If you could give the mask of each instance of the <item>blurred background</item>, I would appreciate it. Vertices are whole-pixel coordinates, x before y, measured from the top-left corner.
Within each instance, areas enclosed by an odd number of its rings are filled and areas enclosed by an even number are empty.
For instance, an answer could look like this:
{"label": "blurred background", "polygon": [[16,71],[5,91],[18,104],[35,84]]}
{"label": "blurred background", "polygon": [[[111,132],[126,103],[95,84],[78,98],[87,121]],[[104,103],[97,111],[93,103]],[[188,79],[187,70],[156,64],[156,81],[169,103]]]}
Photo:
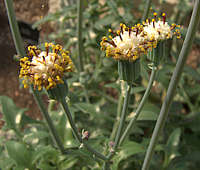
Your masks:
{"label": "blurred background", "polygon": [[[110,59],[104,58],[99,46],[102,36],[107,34],[109,28],[115,29],[119,27],[119,23],[124,23],[128,25],[132,25],[138,23],[142,17],[145,5],[145,0],[84,0],[83,26],[84,68],[84,80],[87,84],[88,91],[90,98],[91,104],[93,104],[103,112],[98,118],[102,116],[109,116],[109,118],[101,121],[96,120],[95,116],[90,119],[88,124],[94,132],[102,134],[108,137],[112,127],[112,121],[115,120],[115,111],[120,89],[120,85],[115,83],[118,79],[117,66],[115,62]],[[25,49],[28,45],[39,44],[48,41],[52,41],[62,44],[65,48],[70,50],[71,56],[77,66],[77,34],[76,30],[77,24],[77,15],[76,0],[14,0],[14,6],[20,30],[24,43]],[[200,28],[199,26],[192,49],[189,55],[185,69],[170,112],[171,117],[169,118],[166,131],[162,140],[166,142],[167,137],[171,134],[174,129],[182,127],[182,138],[186,139],[181,141],[179,146],[181,159],[176,159],[174,165],[185,161],[184,167],[189,169],[198,170],[200,163],[199,157],[200,153],[199,140],[200,142],[200,119],[199,117],[200,111]],[[182,40],[171,40],[168,45],[166,64],[161,65],[156,82],[148,102],[152,105],[145,108],[154,112],[159,113],[159,109],[166,94],[167,87],[180,51],[187,29],[191,15],[193,2],[192,0],[152,0],[152,8],[149,13],[150,18],[154,10],[159,14],[166,12],[168,21],[172,23],[174,22],[181,25]],[[9,27],[4,1],[0,1],[0,95],[8,96],[13,99],[16,105],[21,108],[29,108],[25,113],[34,119],[42,119],[39,110],[34,101],[32,96],[27,89],[23,89],[20,85],[18,77],[19,67],[19,63],[15,58],[16,52]],[[140,122],[136,131],[136,135],[132,135],[129,139],[147,144],[146,140],[150,138],[154,124],[144,122]],[[77,94],[71,96],[72,110],[76,113],[85,112],[90,114],[88,110],[80,105],[76,105],[76,102],[83,102],[84,98],[80,87],[73,86],[72,91]],[[149,70],[143,69],[142,74],[143,78],[140,82],[141,88],[133,92],[131,109],[136,108],[136,103],[140,100],[148,81]],[[79,114],[78,122],[80,127],[84,127],[86,119],[83,115]],[[79,78],[75,76],[68,81],[72,86],[74,82],[78,82]],[[142,155],[134,159],[136,165],[141,164]],[[155,121],[157,117],[151,118],[147,117],[142,121]],[[0,114],[0,128],[4,123],[1,112]],[[160,157],[154,157],[154,164],[156,168],[156,160],[163,161]],[[121,167],[127,167],[124,163]],[[175,152],[175,156],[180,156]],[[95,107],[92,111],[96,111]],[[136,160],[140,160],[137,164]],[[128,161],[133,162],[133,160]]]}
{"label": "blurred background", "polygon": [[[39,110],[35,105],[32,95],[30,95],[28,91],[22,88],[19,89],[18,70],[19,72],[19,63],[13,59],[13,58],[16,53],[9,26],[5,7],[3,0],[0,3],[0,43],[1,59],[0,74],[0,94],[10,96],[18,106],[30,108],[28,114],[34,118],[38,117],[40,118]],[[31,44],[37,44],[40,38],[41,42],[48,38],[48,34],[53,33],[54,37],[57,32],[56,28],[60,24],[56,21],[59,20],[64,16],[62,16],[55,21],[50,21],[54,18],[47,19],[47,21],[38,27],[34,29],[32,27],[34,23],[38,21],[45,16],[52,13],[59,13],[63,8],[61,0],[14,0],[14,6],[21,33],[24,41],[25,47]],[[153,1],[152,5],[156,8],[166,12],[168,16],[173,15],[173,11],[177,11],[177,4],[179,4],[179,0],[168,0],[164,1],[154,0]],[[130,3],[133,5],[131,13],[134,17],[139,18],[142,16],[140,10],[142,7],[140,6],[143,1],[139,0],[135,1],[133,0],[128,3],[126,0],[122,3],[118,9],[119,13],[123,16],[127,9],[123,8]],[[195,69],[199,64],[200,60],[200,56],[199,41],[196,41],[188,58],[187,64]],[[191,7],[192,1],[187,1],[183,0],[189,5],[189,9],[184,7],[186,17],[182,16],[182,24],[186,26],[189,21],[192,8]],[[70,1],[65,1],[66,5],[71,5],[77,2],[72,0]],[[106,3],[105,0],[99,0],[98,3],[102,5]],[[94,1],[90,0],[85,0],[89,3],[94,4]],[[59,43],[61,39],[56,37]],[[101,18],[104,17],[102,14]]]}

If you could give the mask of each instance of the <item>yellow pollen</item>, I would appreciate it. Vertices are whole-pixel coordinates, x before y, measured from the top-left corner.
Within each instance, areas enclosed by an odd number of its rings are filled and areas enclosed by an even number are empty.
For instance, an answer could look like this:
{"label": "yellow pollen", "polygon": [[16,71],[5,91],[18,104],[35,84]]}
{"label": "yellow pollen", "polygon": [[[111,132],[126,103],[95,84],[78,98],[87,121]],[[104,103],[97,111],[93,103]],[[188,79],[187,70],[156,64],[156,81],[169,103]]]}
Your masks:
{"label": "yellow pollen", "polygon": [[45,88],[47,89],[55,87],[58,84],[63,82],[62,78],[65,72],[72,72],[74,67],[72,62],[69,56],[68,55],[68,51],[63,50],[61,45],[55,45],[51,43],[45,43],[44,45],[46,49],[46,51],[42,51],[37,48],[36,46],[29,46],[28,49],[30,57],[24,57],[20,59],[20,65],[21,67],[19,76],[22,80],[22,82],[24,86],[26,89],[29,85],[33,84],[34,88],[40,90],[44,87]]}

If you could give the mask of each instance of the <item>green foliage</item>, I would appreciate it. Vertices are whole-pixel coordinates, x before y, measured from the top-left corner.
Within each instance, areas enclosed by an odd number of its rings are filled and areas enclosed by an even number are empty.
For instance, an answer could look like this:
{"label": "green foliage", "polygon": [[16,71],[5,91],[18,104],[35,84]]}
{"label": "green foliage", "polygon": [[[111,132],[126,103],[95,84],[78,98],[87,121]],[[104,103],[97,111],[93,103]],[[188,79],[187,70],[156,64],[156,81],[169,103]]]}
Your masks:
{"label": "green foliage", "polygon": [[[121,90],[121,85],[118,81],[117,63],[108,58],[104,58],[104,54],[100,50],[100,40],[110,27],[116,28],[121,21],[130,25],[137,23],[143,11],[144,3],[138,4],[134,2],[126,0],[107,0],[104,4],[100,4],[98,0],[91,0],[89,1],[84,1],[83,26],[82,32],[83,36],[84,56],[83,60],[84,64],[84,71],[80,78],[78,73],[72,73],[68,79],[69,91],[68,102],[70,110],[72,113],[80,134],[83,129],[89,131],[90,137],[87,142],[98,151],[104,154],[109,152],[110,148],[109,143],[109,138],[112,131],[112,127],[116,120],[118,100]],[[55,145],[52,139],[45,122],[32,119],[25,114],[29,110],[25,108],[18,108],[10,98],[5,96],[0,96],[0,101],[1,111],[5,125],[0,131],[0,169],[15,170],[28,168],[32,170],[38,169],[43,170],[101,170],[103,163],[84,148],[79,148],[80,144],[75,140],[68,121],[56,102],[50,102],[48,109],[59,136],[65,148],[66,153],[62,154]],[[168,170],[198,170],[200,162],[200,149],[199,145],[200,125],[200,111],[200,87],[199,83],[200,79],[200,64],[195,69],[191,67],[186,66],[167,120],[167,125],[159,139],[159,143],[156,147],[156,153],[153,158],[151,169]],[[180,42],[172,41],[172,46],[166,53],[166,59],[160,64],[154,87],[149,98],[136,122],[136,126],[132,128],[129,136],[124,143],[117,151],[112,160],[112,170],[128,170],[141,168],[145,153],[151,137],[154,126],[159,114],[160,108],[166,93],[171,76],[174,70],[175,64],[179,51]],[[46,37],[50,40],[60,40],[66,49],[70,49],[73,61],[78,65],[77,60],[76,36],[77,16],[76,4],[73,3],[68,6],[64,5],[54,14],[50,14],[33,25],[37,27],[47,22],[53,21],[56,28],[57,29]],[[144,93],[149,76],[150,69],[148,68],[149,60],[144,57],[141,60],[141,76],[131,92],[131,96],[126,123],[132,118],[141,98]],[[183,9],[187,7],[187,11],[192,10],[185,1],[180,1],[175,10],[170,21],[181,22],[185,17]],[[176,9],[183,15],[178,16],[176,21]],[[198,35],[195,43],[199,43]],[[119,8],[125,12],[120,13]],[[89,101],[85,101],[88,95]],[[83,92],[85,87],[87,93]],[[155,4],[151,5],[154,9]]]}
{"label": "green foliage", "polygon": [[27,168],[25,167],[32,169],[32,162],[31,164],[32,155],[31,151],[29,151],[25,144],[14,141],[10,141],[6,142],[5,146],[8,153],[8,156],[13,159],[16,163],[18,167]]}

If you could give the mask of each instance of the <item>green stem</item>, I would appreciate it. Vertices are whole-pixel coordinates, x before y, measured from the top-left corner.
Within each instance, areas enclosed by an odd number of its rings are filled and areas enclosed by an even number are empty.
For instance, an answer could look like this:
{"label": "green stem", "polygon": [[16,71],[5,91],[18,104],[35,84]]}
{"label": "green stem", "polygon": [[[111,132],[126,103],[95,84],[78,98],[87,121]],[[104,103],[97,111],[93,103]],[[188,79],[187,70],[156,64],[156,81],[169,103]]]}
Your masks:
{"label": "green stem", "polygon": [[[17,53],[21,56],[25,56],[26,54],[24,49],[23,44],[17,23],[13,6],[13,0],[7,0],[3,1],[5,2],[7,12],[10,26],[12,32],[12,36],[14,40],[15,46],[17,50]],[[44,105],[40,97],[32,87],[33,94],[35,98],[36,102],[40,108],[41,111],[46,120],[51,133],[53,137],[54,138],[57,145],[63,154],[64,152],[64,148],[56,132],[52,122],[47,112],[44,107]]]}
{"label": "green stem", "polygon": [[20,35],[18,25],[16,19],[14,10],[13,5],[13,0],[4,0],[6,8],[9,21],[10,27],[12,34],[12,35],[14,42],[17,52],[20,56],[25,56],[26,54],[24,50],[24,47],[22,39]]}
{"label": "green stem", "polygon": [[128,107],[130,97],[131,87],[129,84],[127,87],[126,96],[125,96],[123,108],[120,120],[120,122],[117,133],[115,139],[113,150],[115,151],[118,146],[121,135],[125,122],[126,115]]}
{"label": "green stem", "polygon": [[[125,123],[125,119],[128,107],[130,97],[131,87],[130,85],[127,85],[127,88],[125,97],[122,111],[121,115],[120,122],[117,132],[117,134],[116,134],[113,148],[114,152],[111,152],[108,154],[107,159],[110,160],[114,155],[114,153],[116,150],[118,146],[122,131]],[[108,160],[107,162],[105,162],[103,166],[103,170],[110,170],[110,163]]]}
{"label": "green stem", "polygon": [[[127,88],[125,97],[122,111],[119,125],[116,136],[115,135],[115,139],[113,149],[115,151],[117,149],[121,135],[125,122],[126,115],[128,107],[130,97],[131,87],[130,85],[127,85]],[[106,157],[110,160],[114,154],[113,152],[111,153]]]}
{"label": "green stem", "polygon": [[194,40],[196,31],[198,27],[198,25],[200,18],[200,0],[196,0],[195,2],[193,11],[191,19],[187,33],[177,62],[176,67],[173,73],[165,99],[162,105],[160,113],[154,129],[152,137],[148,148],[145,157],[142,168],[142,170],[148,170],[149,168],[151,159],[153,155],[153,152],[161,132],[163,128],[167,118],[169,110],[175,94],[176,88],[180,79],[188,55],[192,46],[193,40]]}
{"label": "green stem", "polygon": [[147,19],[150,7],[151,3],[151,0],[146,0],[146,4],[144,13],[143,14],[142,21],[145,21]]}
{"label": "green stem", "polygon": [[120,139],[119,145],[121,145],[129,133],[136,121],[141,112],[142,109],[150,93],[150,91],[152,87],[153,83],[155,79],[156,73],[156,69],[158,68],[154,67],[153,66],[149,82],[147,88],[141,101],[138,107],[137,108],[137,109],[134,116],[129,123],[127,127],[122,135],[122,137]]}
{"label": "green stem", "polygon": [[87,103],[90,103],[88,92],[86,86],[86,84],[84,84],[83,87],[83,89],[85,97]]}
{"label": "green stem", "polygon": [[[79,67],[79,71],[80,73],[84,71],[83,62],[83,47],[82,32],[83,31],[82,28],[82,24],[83,8],[83,0],[78,0],[77,3],[77,8],[78,22],[77,26],[78,38],[78,53]],[[83,89],[85,98],[87,103],[91,103],[90,102],[87,89],[86,88],[86,84],[83,84]]]}
{"label": "green stem", "polygon": [[[97,90],[95,90],[93,91],[99,94],[103,97],[104,97],[109,101],[115,104],[118,104],[118,101],[112,97],[108,95],[103,91]],[[134,106],[133,105],[129,105],[128,108],[134,109]]]}
{"label": "green stem", "polygon": [[83,50],[82,37],[82,16],[83,4],[83,0],[78,0],[77,2],[77,6],[78,22],[77,28],[78,34],[78,51],[79,67],[79,71],[82,72],[83,70],[83,58],[82,60],[83,55],[82,50]]}
{"label": "green stem", "polygon": [[123,100],[123,95],[121,94],[118,100],[117,115],[116,120],[113,126],[112,132],[110,137],[110,141],[113,141],[117,131],[117,127],[119,126],[120,118],[122,108]]}
{"label": "green stem", "polygon": [[67,117],[72,129],[74,135],[77,140],[78,141],[90,152],[97,157],[105,161],[107,161],[107,158],[103,155],[95,150],[86,143],[79,134],[79,133],[73,120],[72,116],[70,112],[67,104],[65,100],[66,99],[63,99],[59,102],[61,102],[61,105]]}
{"label": "green stem", "polygon": [[63,154],[65,152],[64,147],[59,137],[53,124],[52,120],[49,115],[44,106],[44,103],[43,103],[39,93],[38,91],[33,89],[33,88],[32,86],[32,90],[34,98],[42,114],[46,121],[50,132],[52,137],[57,145]]}

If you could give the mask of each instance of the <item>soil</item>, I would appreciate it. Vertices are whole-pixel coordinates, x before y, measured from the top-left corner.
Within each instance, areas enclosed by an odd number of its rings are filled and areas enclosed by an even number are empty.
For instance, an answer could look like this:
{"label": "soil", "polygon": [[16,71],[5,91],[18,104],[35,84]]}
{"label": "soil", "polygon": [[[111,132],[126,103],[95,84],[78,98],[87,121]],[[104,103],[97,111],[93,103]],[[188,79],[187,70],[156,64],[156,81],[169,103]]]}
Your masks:
{"label": "soil", "polygon": [[[0,49],[1,53],[0,58],[1,59],[0,66],[0,95],[5,95],[11,97],[14,101],[18,107],[25,108],[29,108],[27,114],[35,119],[42,119],[38,108],[36,105],[32,96],[27,89],[19,88],[18,71],[19,73],[19,63],[13,60],[13,56],[17,53],[16,52],[9,27],[8,21],[5,8],[3,0],[0,3]],[[17,19],[25,22],[31,24],[38,20],[47,13],[48,9],[48,0],[14,0],[14,5],[16,13]],[[200,51],[198,47],[194,47],[188,59],[187,64],[191,65],[195,69],[200,61],[199,62]],[[0,119],[2,117],[0,112]],[[3,124],[0,122],[0,126]]]}
{"label": "soil", "polygon": [[[0,3],[0,49],[1,53],[0,58],[1,59],[0,66],[0,95],[8,96],[13,99],[16,105],[21,108],[29,108],[27,114],[35,119],[41,119],[41,116],[39,110],[34,101],[33,97],[27,89],[19,88],[19,81],[18,77],[19,67],[19,63],[13,59],[13,58],[16,53],[15,47],[12,38],[5,8],[3,0]],[[14,0],[14,6],[16,14],[17,20],[23,21],[30,24],[34,23],[47,13],[48,9],[48,0]],[[3,123],[0,121],[0,128]],[[2,116],[0,112],[0,119]]]}

